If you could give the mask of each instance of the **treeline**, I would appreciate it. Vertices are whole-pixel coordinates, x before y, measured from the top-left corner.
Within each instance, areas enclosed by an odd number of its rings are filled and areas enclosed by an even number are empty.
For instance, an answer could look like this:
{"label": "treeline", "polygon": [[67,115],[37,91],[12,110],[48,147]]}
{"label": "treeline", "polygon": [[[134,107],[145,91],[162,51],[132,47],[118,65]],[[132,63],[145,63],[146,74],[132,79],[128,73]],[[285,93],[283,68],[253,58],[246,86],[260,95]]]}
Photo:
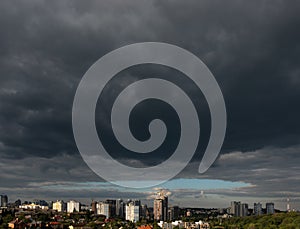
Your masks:
{"label": "treeline", "polygon": [[256,216],[242,217],[235,217],[217,222],[213,222],[212,228],[217,229],[300,229],[300,213],[292,212],[290,213],[278,213],[271,215]]}

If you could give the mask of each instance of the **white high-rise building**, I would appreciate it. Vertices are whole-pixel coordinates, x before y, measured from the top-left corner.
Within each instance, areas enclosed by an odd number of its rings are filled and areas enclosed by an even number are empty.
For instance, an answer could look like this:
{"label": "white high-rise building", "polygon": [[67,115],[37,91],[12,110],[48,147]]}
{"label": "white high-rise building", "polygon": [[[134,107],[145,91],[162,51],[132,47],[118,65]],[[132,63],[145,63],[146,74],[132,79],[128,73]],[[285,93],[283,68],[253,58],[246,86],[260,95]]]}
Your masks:
{"label": "white high-rise building", "polygon": [[96,205],[96,211],[98,215],[104,215],[107,217],[105,218],[110,218],[111,214],[110,215],[111,211],[111,207],[109,203],[99,202]]}
{"label": "white high-rise building", "polygon": [[135,222],[139,221],[140,217],[140,205],[135,203],[136,202],[131,202],[127,203],[125,210],[126,220],[133,221],[131,222]]}
{"label": "white high-rise building", "polygon": [[80,212],[80,202],[79,202],[72,200],[68,202],[67,203],[67,211],[68,213],[72,213],[76,211],[76,212]]}
{"label": "white high-rise building", "polygon": [[55,202],[53,202],[52,207],[52,209],[58,211],[56,212],[61,212],[65,211],[64,202],[62,200],[58,200]]}

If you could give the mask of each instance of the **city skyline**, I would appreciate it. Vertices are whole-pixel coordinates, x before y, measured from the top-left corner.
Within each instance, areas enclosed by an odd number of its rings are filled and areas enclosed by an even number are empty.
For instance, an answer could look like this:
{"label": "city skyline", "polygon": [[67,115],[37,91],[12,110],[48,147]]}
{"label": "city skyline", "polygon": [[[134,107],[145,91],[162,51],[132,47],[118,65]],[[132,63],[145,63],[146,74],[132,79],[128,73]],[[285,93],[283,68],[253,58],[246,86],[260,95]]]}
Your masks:
{"label": "city skyline", "polygon": [[[0,209],[10,209],[17,208],[33,210],[47,210],[52,209],[61,212],[73,213],[82,211],[83,209],[91,211],[99,215],[105,215],[107,219],[113,216],[114,217],[118,216],[133,222],[137,222],[139,217],[135,218],[136,209],[131,207],[138,207],[137,213],[141,214],[143,206],[147,209],[152,209],[153,219],[157,221],[169,221],[172,215],[178,215],[178,209],[202,209],[219,209],[211,207],[210,208],[196,207],[184,207],[174,204],[169,204],[168,200],[170,192],[166,190],[159,190],[153,195],[152,206],[142,202],[140,199],[130,199],[114,198],[98,200],[93,199],[87,204],[74,199],[65,200],[61,199],[47,201],[39,199],[35,199],[31,201],[18,199],[15,201],[8,201],[8,195],[1,195],[0,204]],[[231,201],[228,207],[219,208],[220,213],[225,210],[226,214],[238,217],[243,217],[251,215],[251,214],[259,216],[265,214],[274,214],[275,210],[279,211],[281,210],[275,208],[275,204],[271,202],[265,202],[265,209],[260,201],[253,204],[253,208],[247,203],[243,203],[240,201]],[[289,199],[287,201],[286,209],[280,212],[289,212],[293,211],[296,212],[296,209],[291,209]],[[133,215],[127,218],[126,214]],[[176,208],[176,213],[172,212]]]}
{"label": "city skyline", "polygon": [[[118,1],[114,2],[93,0],[88,2],[65,0],[55,2],[29,0],[25,2],[5,1],[0,3],[0,25],[2,29],[0,41],[0,194],[6,194],[11,199],[77,199],[83,202],[93,199],[108,199],[112,197],[134,198],[150,203],[156,190],[165,189],[170,192],[168,202],[177,205],[191,207],[224,207],[234,200],[244,203],[274,203],[277,209],[285,210],[288,201],[291,209],[300,210],[300,185],[299,181],[300,167],[300,94],[299,45],[300,3],[295,1],[290,2],[278,0],[254,1],[184,1]],[[97,126],[98,135],[115,160],[123,164],[138,168],[151,167],[169,159],[177,146],[181,128],[177,114],[171,106],[155,100],[150,100],[135,107],[129,120],[132,134],[138,141],[147,141],[151,135],[148,126],[151,120],[161,118],[168,130],[165,142],[153,152],[140,154],[123,147],[113,135],[110,116],[111,106],[118,93],[131,83],[149,77],[160,77],[182,87],[197,108],[200,121],[200,144],[189,164],[173,179],[153,188],[135,189],[120,187],[104,181],[87,166],[76,147],[72,126],[72,107],[76,90],[82,77],[94,62],[113,50],[130,44],[153,41],[173,44],[191,52],[205,63],[213,74],[224,96],[227,114],[227,128],[225,140],[218,158],[204,174],[198,174],[198,168],[210,137],[211,119],[208,105],[202,92],[180,72],[164,66],[136,66],[118,73],[105,88],[98,100],[95,122]],[[172,165],[182,167],[181,160],[175,160]],[[141,180],[130,180],[127,182],[146,182]]]}
{"label": "city skyline", "polygon": [[[167,221],[174,213],[174,208],[192,209],[196,208],[207,209],[219,209],[227,210],[227,214],[231,214],[233,216],[242,217],[250,215],[250,209],[252,209],[252,214],[256,215],[269,214],[274,214],[276,210],[285,212],[300,211],[294,208],[291,208],[290,203],[290,198],[286,199],[286,209],[281,209],[275,208],[275,203],[266,201],[253,203],[253,208],[251,208],[251,204],[235,200],[230,202],[229,206],[219,207],[220,208],[212,207],[207,207],[199,206],[195,207],[191,206],[180,206],[177,204],[169,203],[168,199],[171,194],[170,190],[160,189],[153,193],[152,198],[149,205],[149,198],[146,202],[142,202],[140,199],[132,198],[122,198],[114,197],[107,199],[95,199],[91,198],[89,202],[83,202],[79,201],[80,198],[75,198],[66,200],[62,199],[50,200],[47,201],[36,198],[32,200],[21,200],[19,197],[16,201],[12,200],[8,201],[8,196],[3,194],[1,195],[0,206],[3,209],[11,208],[12,206],[16,208],[25,208],[32,209],[39,208],[46,206],[59,212],[64,212],[73,213],[73,211],[80,212],[83,205],[85,209],[88,209],[98,214],[107,215],[107,219],[111,216],[119,216],[128,214],[132,216],[133,219],[129,218],[125,220],[136,222],[135,214],[136,210],[130,207],[139,206],[139,214],[142,210],[143,206],[152,208],[154,220],[159,221]],[[265,203],[265,208],[263,208],[263,203]],[[114,210],[111,209],[112,206]]]}
{"label": "city skyline", "polygon": [[231,201],[230,207],[217,209],[211,208],[182,208],[178,206],[168,206],[168,192],[165,190],[159,190],[155,195],[153,201],[153,208],[144,204],[139,200],[108,199],[104,201],[93,201],[88,205],[84,205],[78,201],[72,200],[65,202],[62,200],[52,201],[48,203],[44,200],[38,200],[23,203],[19,200],[13,203],[9,203],[7,195],[1,195],[1,207],[0,205],[1,226],[7,228],[14,228],[18,227],[23,228],[29,227],[60,228],[68,227],[71,229],[75,227],[96,228],[117,226],[123,228],[169,228],[204,229],[215,228],[215,226],[228,225],[236,226],[234,222],[240,222],[239,227],[243,225],[263,225],[263,227],[270,225],[276,228],[280,228],[284,225],[298,225],[299,212],[290,212],[287,204],[287,211],[283,212],[276,209],[274,203],[267,202],[264,209],[260,202],[254,204],[253,209],[249,208],[248,203],[242,203],[239,201]]}

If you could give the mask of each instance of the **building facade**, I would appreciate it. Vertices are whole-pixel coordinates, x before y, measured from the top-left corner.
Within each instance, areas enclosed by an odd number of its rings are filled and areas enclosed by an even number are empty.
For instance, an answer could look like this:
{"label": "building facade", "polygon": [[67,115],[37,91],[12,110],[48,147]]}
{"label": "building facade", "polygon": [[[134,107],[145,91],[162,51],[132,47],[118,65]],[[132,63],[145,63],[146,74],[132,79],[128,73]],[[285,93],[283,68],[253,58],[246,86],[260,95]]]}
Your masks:
{"label": "building facade", "polygon": [[159,221],[167,221],[168,219],[168,198],[164,193],[160,192],[159,192],[154,200],[154,209],[153,207],[154,215],[154,220]]}
{"label": "building facade", "polygon": [[132,222],[136,222],[139,221],[140,217],[140,202],[131,201],[126,204],[125,211],[125,219]]}
{"label": "building facade", "polygon": [[179,218],[179,207],[177,206],[172,206],[174,207],[170,207],[168,211],[168,220],[172,221],[173,220],[178,220]]}
{"label": "building facade", "polygon": [[118,199],[117,201],[116,199],[116,216],[117,216],[121,218],[125,218],[125,204],[122,199]]}
{"label": "building facade", "polygon": [[102,202],[98,202],[96,205],[96,214],[101,215],[105,215],[105,216],[107,219],[111,217],[111,207],[109,203]]}
{"label": "building facade", "polygon": [[245,217],[243,216],[248,216],[248,204],[246,203],[242,203],[240,206],[240,213],[239,211],[240,215],[238,216]]}
{"label": "building facade", "polygon": [[231,204],[230,210],[230,214],[234,215],[232,216],[240,217],[247,216],[248,214],[248,204],[244,203],[242,203],[239,201],[232,201]]}
{"label": "building facade", "polygon": [[115,217],[116,215],[116,200],[114,199],[108,199],[103,202],[109,204],[110,214],[109,212],[110,216],[111,217]]}
{"label": "building facade", "polygon": [[8,204],[8,199],[7,195],[1,195],[1,200],[0,207],[6,208]]}
{"label": "building facade", "polygon": [[72,200],[70,201],[68,201],[67,204],[67,212],[70,213],[76,212],[80,212],[80,202],[79,202]]}
{"label": "building facade", "polygon": [[275,212],[274,203],[266,203],[266,213],[269,214],[274,214]]}
{"label": "building facade", "polygon": [[52,207],[52,209],[57,211],[58,212],[64,212],[65,210],[65,204],[62,200],[58,200],[55,202],[53,202]]}
{"label": "building facade", "polygon": [[96,201],[92,201],[91,205],[91,209],[94,214],[97,214],[97,207],[96,209],[97,202]]}
{"label": "building facade", "polygon": [[262,204],[260,203],[254,203],[254,214],[258,216],[261,215],[262,215]]}

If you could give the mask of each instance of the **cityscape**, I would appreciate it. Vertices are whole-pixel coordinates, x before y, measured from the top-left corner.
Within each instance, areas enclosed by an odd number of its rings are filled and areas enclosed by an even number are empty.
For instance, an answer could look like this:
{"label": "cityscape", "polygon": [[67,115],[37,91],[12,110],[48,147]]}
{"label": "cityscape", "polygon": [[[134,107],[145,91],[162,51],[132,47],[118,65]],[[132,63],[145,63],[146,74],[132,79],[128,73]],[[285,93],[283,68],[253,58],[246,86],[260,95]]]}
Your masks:
{"label": "cityscape", "polygon": [[0,8],[0,229],[300,229],[300,6],[300,0],[60,0],[1,0]]}
{"label": "cityscape", "polygon": [[[163,189],[155,194],[152,206],[148,206],[139,200],[108,199],[101,201],[93,200],[90,204],[86,205],[75,200],[63,201],[65,200],[47,201],[43,200],[25,201],[23,202],[19,199],[13,202],[10,202],[7,195],[1,195],[0,228],[9,228],[13,229],[20,228],[66,228],[71,229],[78,228],[134,228],[145,229],[149,228],[176,229],[176,228],[193,229],[228,228],[221,223],[235,219],[256,217],[285,214],[291,214],[288,201],[286,211],[281,211],[276,209],[274,203],[266,203],[264,208],[260,202],[254,204],[253,208],[249,208],[249,204],[238,201],[232,201],[229,207],[223,208],[183,208],[179,206],[174,206],[169,203],[167,194]],[[300,217],[300,213],[292,212],[296,214]],[[215,227],[217,221],[218,227]]]}

